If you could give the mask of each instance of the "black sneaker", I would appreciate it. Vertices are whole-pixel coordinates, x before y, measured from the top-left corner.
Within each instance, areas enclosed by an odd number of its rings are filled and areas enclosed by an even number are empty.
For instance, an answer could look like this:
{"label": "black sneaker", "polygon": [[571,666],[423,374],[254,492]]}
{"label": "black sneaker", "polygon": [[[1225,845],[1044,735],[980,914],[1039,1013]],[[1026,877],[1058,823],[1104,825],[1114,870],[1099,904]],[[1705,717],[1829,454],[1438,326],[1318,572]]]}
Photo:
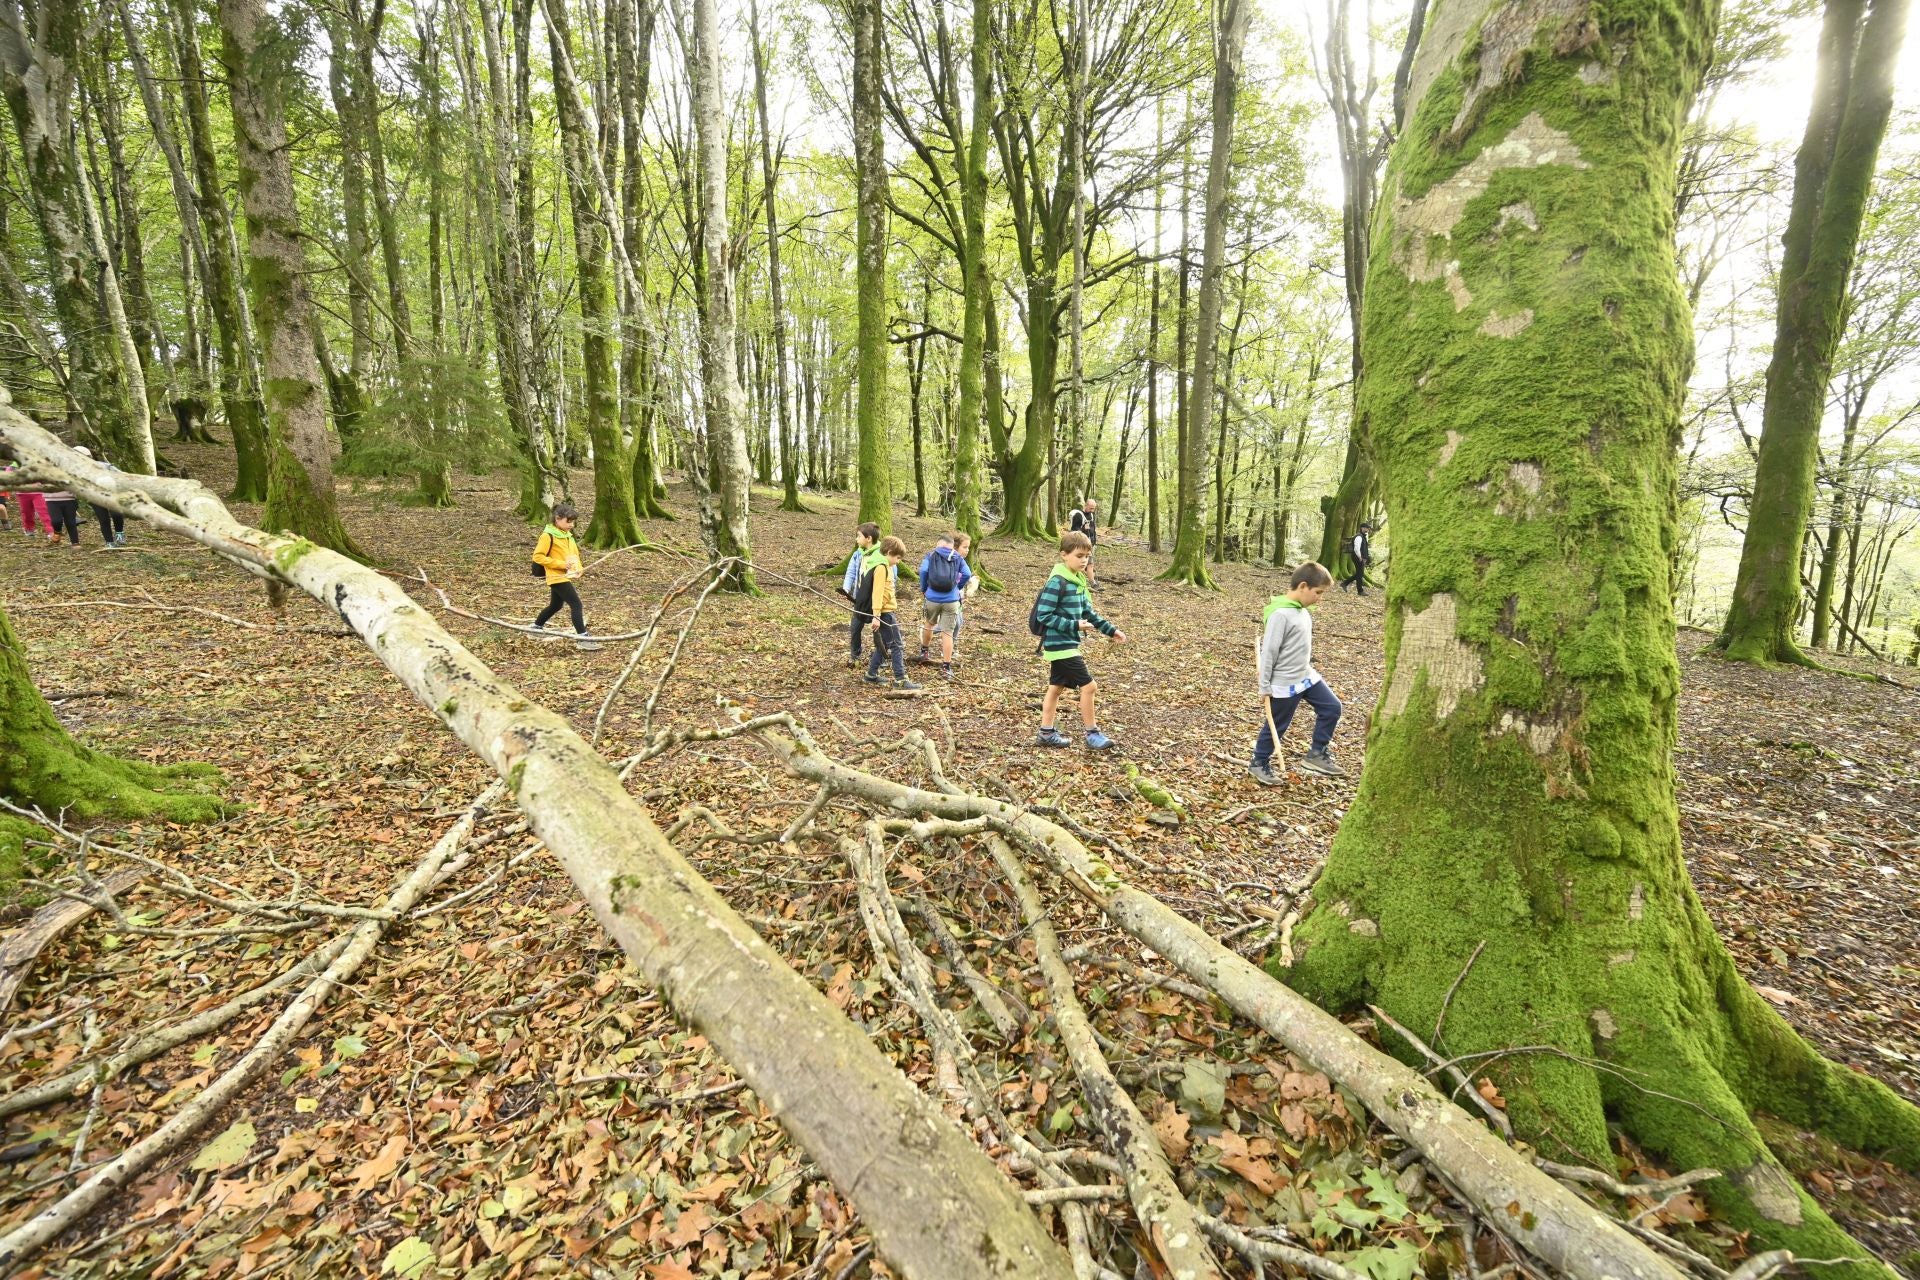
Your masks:
{"label": "black sneaker", "polygon": [[1346,771],[1332,759],[1329,752],[1309,750],[1299,761],[1299,768],[1304,771],[1331,777],[1345,776]]}
{"label": "black sneaker", "polygon": [[876,672],[869,671],[863,675],[862,679],[867,683],[877,685],[884,683],[883,678]]}

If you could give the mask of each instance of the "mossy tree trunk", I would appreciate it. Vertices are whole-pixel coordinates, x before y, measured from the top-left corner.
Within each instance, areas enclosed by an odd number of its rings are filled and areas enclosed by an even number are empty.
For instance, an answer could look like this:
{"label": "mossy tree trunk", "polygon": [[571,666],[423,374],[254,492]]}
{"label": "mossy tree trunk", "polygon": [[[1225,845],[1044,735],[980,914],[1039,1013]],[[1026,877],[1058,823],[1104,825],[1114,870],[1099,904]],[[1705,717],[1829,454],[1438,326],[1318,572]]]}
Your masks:
{"label": "mossy tree trunk", "polygon": [[884,534],[891,531],[891,476],[886,398],[888,341],[886,308],[887,170],[882,132],[881,78],[883,73],[880,0],[849,0],[853,27],[853,144],[856,174],[857,332],[857,410],[859,521],[877,523]]}
{"label": "mossy tree trunk", "polygon": [[588,122],[579,114],[580,87],[572,83],[574,62],[570,52],[570,21],[564,0],[549,0],[548,7],[553,73],[561,83],[555,95],[578,271],[576,282],[582,323],[581,346],[584,382],[581,410],[593,451],[594,507],[582,540],[589,547],[610,548],[645,543],[633,507],[631,455],[621,433],[610,338],[613,322],[608,263],[612,209],[602,209],[588,148],[602,147],[602,169],[611,163],[610,118],[599,121],[601,137],[590,136]]}
{"label": "mossy tree trunk", "polygon": [[288,531],[343,554],[360,555],[339,519],[332,478],[332,442],[325,419],[326,400],[312,336],[313,319],[285,125],[283,94],[295,71],[287,61],[287,37],[266,13],[263,0],[219,0],[218,19],[223,38],[221,55],[231,98],[239,189],[248,231],[247,262],[254,323],[263,356],[268,438],[266,527]]}
{"label": "mossy tree trunk", "polygon": [[1386,607],[1386,684],[1370,730],[1365,772],[1296,938],[1290,981],[1331,1009],[1372,1001],[1454,1058],[1483,1054],[1518,1130],[1544,1153],[1612,1167],[1611,1123],[1675,1168],[1716,1167],[1727,1176],[1706,1186],[1719,1211],[1764,1242],[1815,1258],[1859,1251],[1781,1169],[1750,1118],[1761,1111],[1920,1169],[1920,1112],[1874,1080],[1823,1060],[1744,982],[1693,890],[1681,852],[1672,761],[1679,676],[1669,587],[1677,423],[1692,358],[1690,322],[1671,251],[1677,141],[1711,44],[1711,0],[1637,0],[1612,6],[1600,26],[1581,0],[1451,0],[1436,7],[1412,75],[1410,125],[1394,147],[1377,220],[1367,290],[1365,411],[1373,427],[1398,549]]}
{"label": "mossy tree trunk", "polygon": [[[78,819],[160,817],[170,821],[201,821],[219,816],[225,809],[219,797],[199,788],[219,775],[208,766],[158,767],[101,754],[72,740],[31,681],[18,636],[13,632],[4,609],[0,609],[0,796],[22,807],[37,805],[50,814],[63,811]],[[30,828],[18,820],[0,816],[0,884],[17,877],[24,863],[23,837]]]}
{"label": "mossy tree trunk", "polygon": [[204,62],[198,36],[199,7],[195,0],[172,0],[175,44],[180,71],[180,86],[195,180],[194,197],[205,250],[207,304],[213,314],[219,355],[221,399],[236,455],[236,481],[229,498],[236,501],[264,502],[268,495],[266,410],[255,374],[256,358],[241,299],[241,273],[234,234],[212,136]]}
{"label": "mossy tree trunk", "polygon": [[[657,5],[632,6],[620,2],[612,6],[608,19],[613,39],[618,91],[615,95],[621,115],[621,232],[628,260],[638,264],[646,259],[643,225],[646,182],[641,145],[640,109],[648,97],[651,70],[650,53]],[[640,518],[673,518],[661,501],[665,491],[658,474],[651,431],[659,403],[654,383],[653,339],[642,319],[648,300],[632,293],[631,284],[622,276],[620,394],[623,431],[631,441],[632,508]]]}
{"label": "mossy tree trunk", "polygon": [[1818,445],[1834,354],[1845,325],[1845,296],[1878,153],[1891,110],[1894,73],[1910,4],[1905,0],[1827,0],[1813,104],[1796,162],[1794,191],[1779,269],[1776,334],[1767,374],[1767,390],[1746,534],[1728,615],[1717,643],[1728,659],[1809,664],[1794,638],[1802,599],[1801,552],[1813,504]]}
{"label": "mossy tree trunk", "polygon": [[1227,205],[1236,96],[1248,16],[1246,0],[1228,0],[1218,11],[1214,37],[1215,62],[1212,92],[1212,137],[1203,216],[1203,251],[1191,392],[1186,398],[1181,457],[1181,501],[1172,560],[1161,578],[1206,587],[1215,585],[1206,566],[1206,534],[1202,511],[1210,446],[1210,432],[1217,366],[1226,247]]}
{"label": "mossy tree trunk", "polygon": [[89,19],[81,5],[38,7],[31,27],[17,0],[0,0],[0,91],[12,115],[30,199],[46,253],[52,297],[62,333],[69,409],[80,412],[97,443],[123,468],[143,469],[134,438],[135,424],[103,286],[112,269],[91,234],[84,175],[75,163],[73,107],[81,34]]}
{"label": "mossy tree trunk", "polygon": [[701,499],[701,529],[711,556],[740,558],[744,563],[729,572],[723,582],[730,589],[757,595],[752,569],[748,511],[750,469],[735,368],[734,270],[730,255],[727,202],[726,116],[722,105],[720,56],[714,0],[694,0],[694,38],[689,49],[696,141],[704,270],[701,274],[701,357],[708,458],[708,483]]}

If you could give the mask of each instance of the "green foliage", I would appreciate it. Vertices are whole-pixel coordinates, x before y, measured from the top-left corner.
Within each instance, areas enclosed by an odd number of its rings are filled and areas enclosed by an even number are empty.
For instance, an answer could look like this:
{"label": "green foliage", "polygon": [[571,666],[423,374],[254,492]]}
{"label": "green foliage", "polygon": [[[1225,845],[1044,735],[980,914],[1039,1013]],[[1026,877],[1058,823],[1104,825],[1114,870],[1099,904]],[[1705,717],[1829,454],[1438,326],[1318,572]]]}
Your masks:
{"label": "green foliage", "polygon": [[387,477],[417,474],[441,465],[477,472],[512,462],[518,449],[498,395],[482,371],[458,355],[440,358],[422,357],[410,362],[392,386],[371,402],[361,418],[359,433],[340,459],[339,470],[344,474],[365,477]]}

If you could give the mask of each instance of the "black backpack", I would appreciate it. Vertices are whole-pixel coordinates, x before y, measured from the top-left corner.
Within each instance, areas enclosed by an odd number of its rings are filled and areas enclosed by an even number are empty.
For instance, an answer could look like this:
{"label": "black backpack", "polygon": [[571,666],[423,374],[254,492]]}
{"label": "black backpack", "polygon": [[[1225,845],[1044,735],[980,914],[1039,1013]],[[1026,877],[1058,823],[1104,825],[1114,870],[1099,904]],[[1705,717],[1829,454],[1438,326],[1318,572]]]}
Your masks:
{"label": "black backpack", "polygon": [[1041,589],[1036,595],[1030,609],[1027,624],[1028,630],[1031,635],[1043,641],[1046,634],[1046,630],[1040,619],[1039,610],[1040,600],[1046,589],[1044,583]]}
{"label": "black backpack", "polygon": [[[544,580],[546,568],[537,561],[530,561],[531,576],[537,580]],[[539,554],[541,542],[537,540],[534,554]],[[539,538],[545,539],[546,535],[542,533]]]}
{"label": "black backpack", "polygon": [[958,580],[957,562],[951,554],[944,557],[935,552],[932,557],[928,571],[927,592],[945,594],[954,591]]}

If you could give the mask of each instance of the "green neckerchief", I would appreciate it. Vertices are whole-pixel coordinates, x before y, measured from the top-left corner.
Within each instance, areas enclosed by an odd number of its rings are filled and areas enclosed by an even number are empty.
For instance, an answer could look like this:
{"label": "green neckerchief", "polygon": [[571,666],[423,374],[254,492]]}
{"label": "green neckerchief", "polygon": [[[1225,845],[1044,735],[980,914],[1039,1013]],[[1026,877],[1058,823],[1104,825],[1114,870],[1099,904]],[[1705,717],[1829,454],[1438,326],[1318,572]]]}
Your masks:
{"label": "green neckerchief", "polygon": [[1283,608],[1306,609],[1307,606],[1289,596],[1282,595],[1273,597],[1264,609],[1262,617],[1263,625],[1270,621],[1275,612]]}
{"label": "green neckerchief", "polygon": [[861,557],[861,571],[863,575],[885,559],[884,553],[880,549],[877,541],[871,547],[856,550]]}
{"label": "green neckerchief", "polygon": [[1090,586],[1085,576],[1074,570],[1064,562],[1058,562],[1054,567],[1050,576],[1060,576],[1075,584],[1084,592],[1090,592]]}
{"label": "green neckerchief", "polygon": [[551,539],[555,541],[564,539],[570,542],[575,538],[572,532],[559,530],[554,524],[545,525],[544,533]]}

